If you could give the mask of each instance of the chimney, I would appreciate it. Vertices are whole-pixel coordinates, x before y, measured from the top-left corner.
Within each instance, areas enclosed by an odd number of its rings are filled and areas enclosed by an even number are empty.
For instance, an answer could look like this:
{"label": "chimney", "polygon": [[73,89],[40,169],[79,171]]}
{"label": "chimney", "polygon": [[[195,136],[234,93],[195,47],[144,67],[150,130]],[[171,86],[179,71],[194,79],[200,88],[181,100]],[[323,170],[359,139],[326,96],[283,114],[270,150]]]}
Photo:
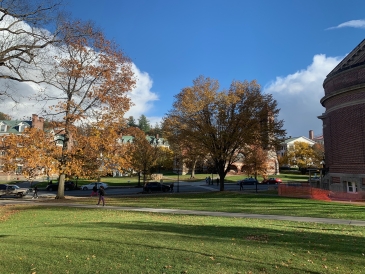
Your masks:
{"label": "chimney", "polygon": [[44,122],[44,118],[40,117],[39,119],[37,114],[32,114],[32,127],[42,130],[43,130]]}
{"label": "chimney", "polygon": [[314,134],[313,130],[309,130],[309,139],[313,140],[314,138]]}

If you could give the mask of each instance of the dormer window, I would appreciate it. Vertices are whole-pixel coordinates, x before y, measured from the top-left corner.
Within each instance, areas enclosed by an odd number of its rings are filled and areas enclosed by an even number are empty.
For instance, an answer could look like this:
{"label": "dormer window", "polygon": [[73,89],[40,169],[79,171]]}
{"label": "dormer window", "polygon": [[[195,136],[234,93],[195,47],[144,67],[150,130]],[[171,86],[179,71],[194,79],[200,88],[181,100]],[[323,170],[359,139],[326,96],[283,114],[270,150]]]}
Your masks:
{"label": "dormer window", "polygon": [[0,125],[0,132],[6,132],[7,127],[6,124],[2,123]]}
{"label": "dormer window", "polygon": [[24,132],[24,131],[27,126],[25,124],[21,123],[19,125],[19,132]]}

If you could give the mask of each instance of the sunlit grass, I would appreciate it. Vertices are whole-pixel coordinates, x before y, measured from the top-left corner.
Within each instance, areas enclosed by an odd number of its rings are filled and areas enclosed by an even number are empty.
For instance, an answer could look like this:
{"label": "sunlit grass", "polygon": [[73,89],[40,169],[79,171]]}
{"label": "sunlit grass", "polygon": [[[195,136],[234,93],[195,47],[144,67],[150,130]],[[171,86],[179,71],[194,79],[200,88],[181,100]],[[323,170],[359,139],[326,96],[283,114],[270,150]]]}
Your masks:
{"label": "sunlit grass", "polygon": [[[214,211],[260,214],[286,215],[290,216],[317,217],[345,219],[365,220],[365,204],[350,204],[335,202],[320,201],[307,199],[280,197],[276,195],[250,194],[245,194],[234,192],[208,192],[210,193],[178,194],[170,194],[152,195],[144,194],[128,197],[106,197],[107,205],[134,207],[160,208]],[[75,202],[87,204],[93,204],[96,202],[91,198],[87,198],[75,201]]]}
{"label": "sunlit grass", "polygon": [[0,265],[1,273],[185,273],[361,273],[365,271],[364,264],[365,228],[349,226],[328,225],[282,221],[175,215],[75,208],[52,208],[32,206],[9,206],[0,208],[0,239]]}

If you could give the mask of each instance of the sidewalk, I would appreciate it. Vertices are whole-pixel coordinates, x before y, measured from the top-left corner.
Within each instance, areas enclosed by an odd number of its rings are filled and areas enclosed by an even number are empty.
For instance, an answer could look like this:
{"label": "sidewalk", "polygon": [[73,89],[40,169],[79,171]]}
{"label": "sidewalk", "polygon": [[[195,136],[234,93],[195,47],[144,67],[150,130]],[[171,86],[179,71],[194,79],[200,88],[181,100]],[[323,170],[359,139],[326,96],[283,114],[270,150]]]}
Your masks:
{"label": "sidewalk", "polygon": [[15,204],[32,203],[41,206],[58,206],[56,207],[64,206],[78,208],[91,208],[95,209],[128,211],[143,212],[150,212],[166,214],[194,215],[199,216],[215,216],[220,217],[243,218],[263,219],[270,220],[292,221],[297,222],[322,223],[325,224],[347,225],[358,226],[365,226],[365,221],[355,220],[334,219],[326,218],[301,217],[278,215],[251,214],[243,213],[218,212],[204,211],[173,209],[142,208],[134,207],[103,206],[91,205],[86,205],[70,203],[59,203],[55,202],[49,203],[46,202],[44,203],[39,200],[25,200],[21,201],[17,200],[2,200],[0,205],[7,204]]}

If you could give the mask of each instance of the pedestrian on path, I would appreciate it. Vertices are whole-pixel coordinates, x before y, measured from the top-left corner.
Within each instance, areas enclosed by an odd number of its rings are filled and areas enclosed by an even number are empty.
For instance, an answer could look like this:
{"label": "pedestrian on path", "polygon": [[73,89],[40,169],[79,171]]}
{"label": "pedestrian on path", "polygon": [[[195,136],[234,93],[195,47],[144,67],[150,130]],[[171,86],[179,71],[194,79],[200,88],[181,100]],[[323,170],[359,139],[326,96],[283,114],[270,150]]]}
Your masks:
{"label": "pedestrian on path", "polygon": [[34,194],[33,192],[33,196],[32,199],[38,198],[38,188],[36,185],[33,190]]}
{"label": "pedestrian on path", "polygon": [[243,190],[243,183],[242,179],[239,183],[240,187],[240,191]]}
{"label": "pedestrian on path", "polygon": [[105,191],[103,186],[100,186],[99,191],[99,200],[97,205],[100,205],[101,200],[103,202],[103,206],[105,205],[104,194],[105,196]]}
{"label": "pedestrian on path", "polygon": [[216,181],[217,186],[219,186],[219,178],[217,178]]}
{"label": "pedestrian on path", "polygon": [[92,192],[90,196],[90,197],[95,196],[99,195],[98,194],[97,188],[97,184],[95,182],[94,188],[93,186]]}
{"label": "pedestrian on path", "polygon": [[174,183],[171,183],[170,186],[170,191],[173,192],[174,192]]}

